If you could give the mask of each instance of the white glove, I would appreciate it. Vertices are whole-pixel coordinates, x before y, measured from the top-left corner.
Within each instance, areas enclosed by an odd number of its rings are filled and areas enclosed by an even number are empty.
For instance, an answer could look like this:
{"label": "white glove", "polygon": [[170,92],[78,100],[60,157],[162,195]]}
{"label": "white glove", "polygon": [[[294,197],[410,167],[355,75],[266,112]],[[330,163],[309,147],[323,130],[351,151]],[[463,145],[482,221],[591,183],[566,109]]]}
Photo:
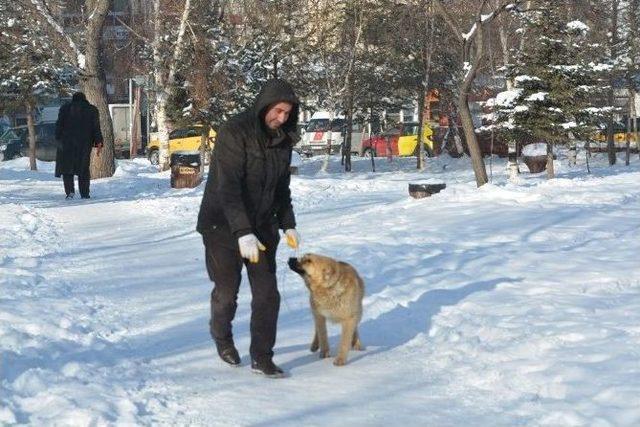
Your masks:
{"label": "white glove", "polygon": [[296,230],[294,229],[287,229],[285,232],[286,241],[289,247],[296,249],[298,248],[301,242],[301,240],[300,236]]}
{"label": "white glove", "polygon": [[242,257],[247,259],[253,263],[257,263],[259,259],[259,251],[265,251],[266,247],[260,242],[254,234],[249,234],[239,238],[238,242],[240,253]]}

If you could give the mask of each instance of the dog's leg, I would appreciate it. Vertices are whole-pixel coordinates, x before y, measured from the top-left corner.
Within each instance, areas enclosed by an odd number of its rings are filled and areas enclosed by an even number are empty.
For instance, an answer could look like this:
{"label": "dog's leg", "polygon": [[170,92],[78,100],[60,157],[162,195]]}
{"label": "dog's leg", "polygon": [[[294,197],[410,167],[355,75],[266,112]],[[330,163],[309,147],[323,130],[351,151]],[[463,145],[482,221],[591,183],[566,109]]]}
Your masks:
{"label": "dog's leg", "polygon": [[351,347],[354,336],[354,333],[358,322],[354,318],[350,318],[342,322],[342,331],[340,345],[337,357],[335,358],[333,363],[337,366],[341,366],[345,364],[347,359],[348,352]]}
{"label": "dog's leg", "polygon": [[359,335],[357,327],[356,327],[353,334],[352,347],[355,350],[360,351],[364,350],[364,347],[359,337]]}
{"label": "dog's leg", "polygon": [[311,345],[311,351],[315,352],[319,346],[320,350],[319,357],[324,358],[329,357],[329,348],[327,332],[326,323],[326,318],[318,313],[314,312],[315,332],[314,339]]}

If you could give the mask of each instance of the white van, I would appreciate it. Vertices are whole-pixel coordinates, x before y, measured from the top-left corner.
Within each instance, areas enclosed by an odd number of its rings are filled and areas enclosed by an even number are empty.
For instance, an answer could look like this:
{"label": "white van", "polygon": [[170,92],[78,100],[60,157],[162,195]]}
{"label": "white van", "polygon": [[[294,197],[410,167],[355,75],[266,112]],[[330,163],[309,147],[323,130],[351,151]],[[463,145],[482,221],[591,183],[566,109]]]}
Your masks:
{"label": "white van", "polygon": [[[331,154],[340,153],[342,142],[343,144],[343,131],[346,124],[346,119],[342,116],[335,115],[333,120],[330,119],[330,113],[325,111],[314,113],[306,127],[297,148],[303,153],[307,155],[320,154],[326,154],[330,136],[331,140]],[[352,129],[352,145],[351,149],[352,153],[361,155],[362,126],[353,122]]]}

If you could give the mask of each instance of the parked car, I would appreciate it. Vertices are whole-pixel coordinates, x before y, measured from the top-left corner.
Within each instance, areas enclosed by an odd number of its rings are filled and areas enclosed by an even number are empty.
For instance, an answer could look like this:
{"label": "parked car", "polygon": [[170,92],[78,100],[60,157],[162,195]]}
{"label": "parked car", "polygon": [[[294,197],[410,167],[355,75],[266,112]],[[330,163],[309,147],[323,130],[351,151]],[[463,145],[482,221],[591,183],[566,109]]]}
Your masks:
{"label": "parked car", "polygon": [[[617,151],[621,151],[626,149],[627,135],[627,126],[621,122],[615,121],[613,124],[613,134],[614,144]],[[602,124],[599,131],[594,135],[593,140],[594,141],[590,148],[594,151],[607,151],[607,124]],[[634,133],[628,133],[632,151],[636,148],[635,145],[636,139]]]}
{"label": "parked car", "polygon": [[[169,156],[176,151],[196,151],[200,150],[202,129],[202,125],[196,125],[188,127],[173,130],[169,135]],[[147,146],[147,155],[151,163],[154,165],[159,165],[159,155],[160,143],[158,138],[153,138]],[[205,155],[204,164],[209,163],[210,157],[214,146],[216,134],[215,130],[210,129],[205,150]]]}
{"label": "parked car", "polygon": [[374,135],[362,141],[363,155],[368,157],[371,156],[398,156],[398,140],[400,133],[400,128],[395,127],[376,135]]}
{"label": "parked car", "polygon": [[[362,154],[368,156],[387,156],[391,155],[396,156],[409,156],[414,155],[418,142],[418,134],[419,124],[416,122],[405,122],[378,135],[375,135],[362,141]],[[428,152],[433,152],[434,144],[431,138],[433,131],[427,122],[423,127],[422,141],[424,149]]]}
{"label": "parked car", "polygon": [[19,136],[14,129],[6,129],[0,136],[0,161],[11,160],[22,156],[21,149],[22,151],[22,142]]}
{"label": "parked car", "polygon": [[[17,157],[28,156],[29,145],[28,138],[28,130],[27,126],[19,126],[7,130],[0,139],[0,146],[4,146],[3,155],[3,160],[9,160]],[[49,122],[47,123],[39,123],[34,125],[36,136],[36,159],[43,161],[54,161],[56,157],[57,145],[55,138],[55,122]]]}

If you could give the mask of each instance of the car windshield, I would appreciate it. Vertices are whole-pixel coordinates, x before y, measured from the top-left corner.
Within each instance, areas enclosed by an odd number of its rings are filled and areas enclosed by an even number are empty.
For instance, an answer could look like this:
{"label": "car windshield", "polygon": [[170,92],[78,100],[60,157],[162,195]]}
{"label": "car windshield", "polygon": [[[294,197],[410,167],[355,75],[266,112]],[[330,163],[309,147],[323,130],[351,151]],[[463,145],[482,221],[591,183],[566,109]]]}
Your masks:
{"label": "car windshield", "polygon": [[15,131],[11,129],[7,129],[0,137],[0,141],[5,142],[14,139],[18,139],[18,136]]}
{"label": "car windshield", "polygon": [[307,132],[325,132],[329,130],[329,119],[312,119],[307,126],[306,131]]}
{"label": "car windshield", "polygon": [[332,132],[342,132],[345,122],[345,120],[341,118],[333,120],[331,127],[329,126],[330,120],[325,118],[321,119],[312,119],[309,123],[306,128],[306,132],[327,132],[331,129]]}
{"label": "car windshield", "polygon": [[175,139],[184,137],[184,136],[186,132],[184,129],[179,129],[172,131],[169,135],[169,139]]}
{"label": "car windshield", "polygon": [[415,135],[417,135],[418,127],[418,125],[414,123],[406,123],[403,125],[402,132],[402,136]]}
{"label": "car windshield", "polygon": [[392,128],[387,130],[382,133],[383,136],[395,136],[400,134],[399,129],[395,128]]}

